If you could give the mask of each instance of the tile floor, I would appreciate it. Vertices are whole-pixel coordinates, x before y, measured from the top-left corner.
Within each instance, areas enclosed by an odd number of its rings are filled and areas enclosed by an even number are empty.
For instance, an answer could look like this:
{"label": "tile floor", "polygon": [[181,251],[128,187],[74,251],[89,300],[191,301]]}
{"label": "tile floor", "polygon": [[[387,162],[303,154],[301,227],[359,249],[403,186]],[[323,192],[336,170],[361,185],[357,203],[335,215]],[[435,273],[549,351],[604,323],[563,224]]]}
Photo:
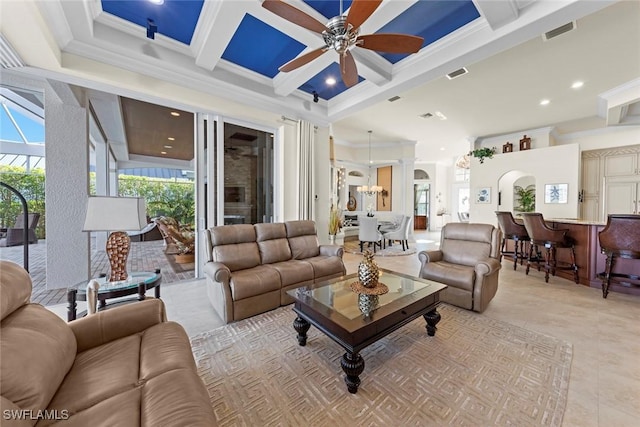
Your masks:
{"label": "tile floor", "polygon": [[[483,315],[566,340],[573,344],[573,356],[567,405],[562,426],[636,427],[640,425],[640,364],[637,359],[640,354],[640,297],[611,292],[606,300],[602,298],[600,290],[579,285],[564,279],[551,277],[549,284],[545,284],[543,274],[534,270],[526,277],[523,267],[514,272],[511,263],[505,261],[500,274],[499,291]],[[169,319],[181,323],[190,335],[214,329],[222,325],[221,320],[213,311],[206,297],[205,283],[202,279],[163,285],[162,298],[166,304]],[[376,257],[378,265],[385,268],[416,275],[419,269],[419,259],[415,254],[410,256]],[[418,249],[434,249],[439,238],[437,233],[421,233],[416,236]],[[346,253],[344,259],[348,274],[355,272],[361,256]],[[64,304],[58,304],[50,308],[66,319]]]}

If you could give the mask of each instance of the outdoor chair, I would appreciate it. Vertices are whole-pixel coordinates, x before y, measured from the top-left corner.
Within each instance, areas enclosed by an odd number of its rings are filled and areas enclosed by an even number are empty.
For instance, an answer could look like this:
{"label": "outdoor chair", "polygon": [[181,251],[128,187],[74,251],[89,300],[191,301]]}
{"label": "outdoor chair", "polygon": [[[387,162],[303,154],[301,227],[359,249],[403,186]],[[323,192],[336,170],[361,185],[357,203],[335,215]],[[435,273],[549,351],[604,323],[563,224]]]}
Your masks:
{"label": "outdoor chair", "polygon": [[[0,230],[1,234],[0,243],[0,247],[5,247],[21,245],[24,243],[23,230],[24,232],[24,214],[20,213],[16,218],[14,225],[12,227]],[[37,236],[35,231],[39,221],[40,215],[39,213],[30,213],[28,216],[28,244],[33,244],[38,242]]]}
{"label": "outdoor chair", "polygon": [[160,217],[155,219],[165,244],[165,254],[193,253],[195,245],[195,233],[189,230],[183,230],[175,219],[171,217]]}

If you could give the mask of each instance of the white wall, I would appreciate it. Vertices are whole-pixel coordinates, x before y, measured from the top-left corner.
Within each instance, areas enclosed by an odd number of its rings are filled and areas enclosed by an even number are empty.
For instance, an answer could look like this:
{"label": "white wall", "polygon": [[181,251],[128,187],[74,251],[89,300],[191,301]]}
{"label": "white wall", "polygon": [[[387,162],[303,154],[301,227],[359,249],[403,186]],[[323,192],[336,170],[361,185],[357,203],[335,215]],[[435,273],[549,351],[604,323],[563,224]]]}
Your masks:
{"label": "white wall", "polygon": [[[470,218],[472,222],[497,224],[495,212],[498,208],[497,202],[498,198],[499,181],[508,172],[516,170],[535,177],[536,183],[536,211],[541,213],[547,218],[577,218],[579,214],[578,203],[578,193],[580,181],[580,148],[578,144],[565,145],[534,149],[526,151],[501,154],[495,155],[493,159],[486,159],[482,165],[476,158],[471,158],[471,171],[470,184],[472,200],[470,210]],[[544,204],[544,184],[568,183],[568,204]],[[476,203],[475,197],[478,189],[484,187],[491,187],[491,203],[485,204]]]}

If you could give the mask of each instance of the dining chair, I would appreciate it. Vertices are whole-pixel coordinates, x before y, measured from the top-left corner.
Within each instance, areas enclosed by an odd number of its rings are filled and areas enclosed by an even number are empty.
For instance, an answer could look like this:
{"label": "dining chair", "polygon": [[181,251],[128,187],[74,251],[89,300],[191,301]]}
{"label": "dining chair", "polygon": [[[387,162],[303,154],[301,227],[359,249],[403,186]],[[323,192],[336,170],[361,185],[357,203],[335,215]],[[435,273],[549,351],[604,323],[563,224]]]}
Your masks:
{"label": "dining chair", "polygon": [[361,216],[358,220],[359,224],[359,232],[360,250],[362,253],[363,249],[364,243],[373,244],[373,248],[374,254],[376,251],[376,246],[383,248],[383,238],[382,234],[378,231],[378,219],[374,217]]}

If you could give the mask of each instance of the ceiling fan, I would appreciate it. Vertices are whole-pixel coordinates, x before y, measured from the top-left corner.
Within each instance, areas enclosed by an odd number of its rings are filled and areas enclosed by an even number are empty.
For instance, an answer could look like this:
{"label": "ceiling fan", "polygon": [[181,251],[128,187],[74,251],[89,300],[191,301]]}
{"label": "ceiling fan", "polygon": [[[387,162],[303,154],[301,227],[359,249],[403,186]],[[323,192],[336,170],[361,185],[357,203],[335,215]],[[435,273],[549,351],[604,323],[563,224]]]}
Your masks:
{"label": "ceiling fan", "polygon": [[312,51],[298,57],[280,67],[279,71],[286,72],[294,70],[306,64],[319,57],[330,49],[334,49],[339,55],[342,80],[346,86],[350,87],[358,83],[358,75],[356,63],[349,49],[356,47],[377,51],[391,53],[417,53],[422,46],[423,38],[405,34],[381,34],[359,35],[360,26],[369,18],[382,2],[382,0],[353,0],[347,16],[342,15],[342,0],[340,5],[341,14],[329,20],[326,25],[302,11],[280,0],[264,0],[262,6],[273,13],[289,21],[309,30],[322,34],[325,46]]}

